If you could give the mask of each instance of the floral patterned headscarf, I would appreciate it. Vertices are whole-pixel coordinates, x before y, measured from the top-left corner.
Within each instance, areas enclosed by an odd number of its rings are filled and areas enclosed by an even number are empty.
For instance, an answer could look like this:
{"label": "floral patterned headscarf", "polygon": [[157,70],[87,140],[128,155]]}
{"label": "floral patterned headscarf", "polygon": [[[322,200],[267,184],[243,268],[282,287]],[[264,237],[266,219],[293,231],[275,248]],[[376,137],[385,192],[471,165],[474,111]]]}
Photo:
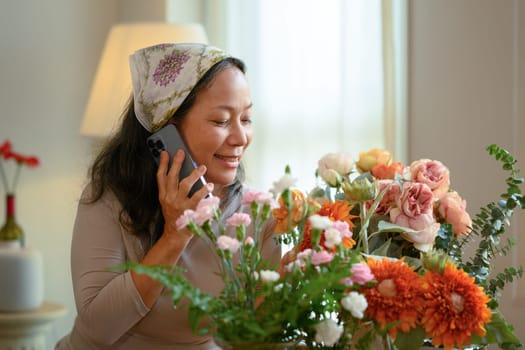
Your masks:
{"label": "floral patterned headscarf", "polygon": [[155,132],[162,128],[173,115],[197,83],[212,66],[223,59],[230,56],[225,52],[215,47],[203,44],[191,43],[165,43],[140,49],[130,56],[131,81],[132,79],[135,114],[142,126],[151,132]]}

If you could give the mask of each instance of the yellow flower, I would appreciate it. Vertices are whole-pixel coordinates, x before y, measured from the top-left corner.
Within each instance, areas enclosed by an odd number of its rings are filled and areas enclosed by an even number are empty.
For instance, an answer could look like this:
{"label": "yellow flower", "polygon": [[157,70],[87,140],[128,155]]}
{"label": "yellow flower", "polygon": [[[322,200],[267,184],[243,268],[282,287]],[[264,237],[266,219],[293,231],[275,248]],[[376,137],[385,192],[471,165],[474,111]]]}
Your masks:
{"label": "yellow flower", "polygon": [[391,153],[383,149],[375,148],[365,152],[359,152],[359,159],[356,164],[357,169],[361,173],[370,172],[374,166],[381,164],[388,166],[392,163],[392,157]]}
{"label": "yellow flower", "polygon": [[490,299],[483,291],[481,287],[474,283],[474,279],[462,270],[457,269],[453,263],[448,262],[443,273],[428,271],[423,278],[424,297],[426,301],[422,321],[424,328],[431,338],[434,345],[443,345],[446,350],[470,344],[472,333],[483,337],[486,332],[484,325],[490,321],[491,313],[487,305]]}

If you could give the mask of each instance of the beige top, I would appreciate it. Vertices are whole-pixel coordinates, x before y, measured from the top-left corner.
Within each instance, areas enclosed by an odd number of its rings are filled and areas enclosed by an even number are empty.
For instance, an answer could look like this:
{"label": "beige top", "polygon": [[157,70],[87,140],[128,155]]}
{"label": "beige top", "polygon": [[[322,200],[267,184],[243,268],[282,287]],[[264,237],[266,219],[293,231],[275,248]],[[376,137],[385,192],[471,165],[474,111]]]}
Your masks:
{"label": "beige top", "polygon": [[[79,204],[74,228],[71,251],[72,276],[77,315],[72,332],[59,341],[55,348],[59,350],[72,349],[76,350],[93,349],[120,349],[133,350],[137,349],[204,350],[218,349],[209,337],[198,336],[192,333],[189,325],[187,311],[183,308],[174,309],[169,295],[161,295],[154,306],[150,309],[144,304],[132,280],[129,272],[115,272],[107,269],[127,261],[140,262],[145,254],[145,249],[139,239],[128,232],[120,225],[118,217],[121,207],[117,199],[108,192],[97,202],[91,205]],[[215,294],[219,293],[223,286],[222,280],[215,274],[218,270],[214,259],[206,245],[195,236],[189,243],[177,264],[188,271],[186,275],[189,282],[204,291]],[[280,260],[280,249],[272,237],[273,225],[268,223],[261,234],[262,240],[262,256],[276,263]],[[224,211],[223,217],[228,217],[234,212],[241,210],[248,212],[249,208],[243,208],[239,201],[232,203]],[[234,230],[228,233],[234,236]]]}

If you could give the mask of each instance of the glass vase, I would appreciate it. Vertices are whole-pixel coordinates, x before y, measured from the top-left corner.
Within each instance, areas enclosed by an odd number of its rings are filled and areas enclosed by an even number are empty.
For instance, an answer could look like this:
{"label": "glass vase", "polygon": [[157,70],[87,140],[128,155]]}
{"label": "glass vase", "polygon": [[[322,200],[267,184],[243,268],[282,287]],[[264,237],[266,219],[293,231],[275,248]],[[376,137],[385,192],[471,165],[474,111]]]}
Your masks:
{"label": "glass vase", "polygon": [[23,247],[24,240],[24,236],[23,232],[21,228],[16,221],[15,212],[15,195],[11,193],[6,195],[6,219],[4,224],[0,230],[0,244],[7,246],[14,246]]}

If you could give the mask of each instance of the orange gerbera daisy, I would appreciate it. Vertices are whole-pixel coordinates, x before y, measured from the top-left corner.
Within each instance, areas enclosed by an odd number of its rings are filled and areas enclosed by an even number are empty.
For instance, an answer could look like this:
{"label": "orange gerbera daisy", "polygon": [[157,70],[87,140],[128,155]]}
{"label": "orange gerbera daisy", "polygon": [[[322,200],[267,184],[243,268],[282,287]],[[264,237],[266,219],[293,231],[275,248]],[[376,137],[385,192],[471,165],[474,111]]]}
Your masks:
{"label": "orange gerbera daisy", "polygon": [[[350,231],[355,226],[351,220],[358,217],[349,213],[353,207],[347,201],[337,200],[331,202],[325,199],[322,204],[321,207],[315,214],[328,217],[332,221],[341,221],[346,222],[349,226]],[[306,221],[304,229],[303,238],[299,245],[299,251],[312,248],[311,235],[312,237],[312,229],[309,221]],[[343,247],[350,249],[357,243],[350,237],[344,237],[342,243]],[[335,250],[335,248],[331,249],[324,246],[324,242],[325,240],[324,235],[321,235],[320,244],[325,250]]]}
{"label": "orange gerbera daisy", "polygon": [[368,303],[368,306],[365,312],[370,318],[379,324],[380,329],[384,329],[387,324],[398,321],[399,323],[389,329],[389,334],[394,339],[397,335],[398,331],[407,332],[416,327],[419,316],[424,303],[422,284],[422,280],[412,267],[411,267],[402,260],[393,261],[386,258],[378,260],[369,257],[368,264],[372,273],[375,277],[377,284],[371,288],[366,288],[362,290]]}
{"label": "orange gerbera daisy", "polygon": [[279,208],[272,209],[272,215],[276,220],[275,233],[285,233],[289,231],[293,227],[297,226],[304,217],[306,213],[305,208],[305,195],[299,190],[294,189],[290,190],[291,198],[291,213],[289,218],[289,212],[284,203],[282,196],[279,197]]}
{"label": "orange gerbera daisy", "polygon": [[474,283],[474,277],[470,277],[467,273],[459,269],[452,263],[447,263],[443,273],[429,271],[423,277],[426,303],[422,319],[423,326],[431,338],[434,345],[443,345],[445,349],[452,349],[456,346],[460,348],[470,343],[472,334],[484,336],[486,332],[484,325],[491,319],[491,312],[487,305],[490,299],[484,292],[482,288]]}

